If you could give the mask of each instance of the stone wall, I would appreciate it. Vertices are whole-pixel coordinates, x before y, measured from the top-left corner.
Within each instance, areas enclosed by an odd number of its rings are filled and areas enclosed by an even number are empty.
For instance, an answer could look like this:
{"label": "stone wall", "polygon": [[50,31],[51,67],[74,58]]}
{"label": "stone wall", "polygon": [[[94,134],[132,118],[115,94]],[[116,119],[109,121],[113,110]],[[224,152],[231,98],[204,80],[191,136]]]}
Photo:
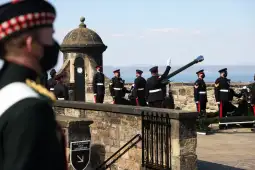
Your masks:
{"label": "stone wall", "polygon": [[[96,160],[101,160],[101,162],[110,156],[137,134],[141,134],[141,115],[142,111],[161,112],[169,115],[171,119],[171,162],[173,170],[194,170],[196,167],[196,162],[197,158],[196,153],[196,147],[197,143],[195,125],[197,113],[171,110],[167,109],[145,108],[138,107],[106,104],[97,104],[77,102],[72,102],[58,101],[54,108],[56,115],[75,117],[93,121],[93,124],[90,125],[91,129],[91,137],[93,145],[92,147],[100,146],[101,150],[105,150],[105,154],[102,152],[98,153],[92,152],[91,157],[92,162],[91,167],[94,168],[100,164],[100,161],[93,161]],[[112,170],[139,170],[141,167],[141,143],[138,143],[135,147],[130,150],[123,156],[112,166]]]}

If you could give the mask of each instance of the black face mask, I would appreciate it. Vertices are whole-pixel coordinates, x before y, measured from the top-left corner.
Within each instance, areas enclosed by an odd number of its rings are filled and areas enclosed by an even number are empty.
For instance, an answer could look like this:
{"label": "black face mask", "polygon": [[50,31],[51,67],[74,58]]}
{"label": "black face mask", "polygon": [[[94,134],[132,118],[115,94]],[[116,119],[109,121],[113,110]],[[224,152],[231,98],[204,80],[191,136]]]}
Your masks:
{"label": "black face mask", "polygon": [[226,73],[228,72],[226,72],[222,75],[226,78],[228,74]]}
{"label": "black face mask", "polygon": [[41,58],[40,63],[42,70],[45,72],[49,70],[55,66],[57,64],[59,51],[60,47],[58,43],[54,40],[54,44],[52,45],[44,45],[44,56]]}

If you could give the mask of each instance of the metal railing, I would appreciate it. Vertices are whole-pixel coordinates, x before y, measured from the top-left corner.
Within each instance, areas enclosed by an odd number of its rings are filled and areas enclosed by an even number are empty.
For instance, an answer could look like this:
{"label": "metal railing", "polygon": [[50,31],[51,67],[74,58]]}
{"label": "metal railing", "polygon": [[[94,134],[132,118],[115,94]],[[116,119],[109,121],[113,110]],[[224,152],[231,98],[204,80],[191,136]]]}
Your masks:
{"label": "metal railing", "polygon": [[142,138],[140,134],[135,135],[130,141],[129,141],[117,151],[105,161],[98,167],[97,166],[96,170],[105,170],[109,168],[122,156],[129,150],[135,146],[136,144],[142,140]]}
{"label": "metal railing", "polygon": [[142,167],[147,168],[153,170],[170,170],[171,168],[171,126],[170,119],[168,115],[169,114],[164,114],[152,112],[146,112],[142,113]]}

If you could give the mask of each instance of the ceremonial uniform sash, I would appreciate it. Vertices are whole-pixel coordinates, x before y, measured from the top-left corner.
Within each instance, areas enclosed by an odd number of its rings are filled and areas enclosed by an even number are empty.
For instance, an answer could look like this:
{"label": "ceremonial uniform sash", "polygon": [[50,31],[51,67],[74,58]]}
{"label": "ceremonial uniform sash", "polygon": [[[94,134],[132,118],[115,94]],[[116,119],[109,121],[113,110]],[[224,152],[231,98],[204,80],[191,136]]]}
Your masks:
{"label": "ceremonial uniform sash", "polygon": [[34,91],[34,90],[24,83],[20,82],[15,82],[3,87],[0,91],[0,117],[1,117],[3,113],[7,110],[13,105],[18,102],[27,98],[39,98],[40,96],[39,94]]}

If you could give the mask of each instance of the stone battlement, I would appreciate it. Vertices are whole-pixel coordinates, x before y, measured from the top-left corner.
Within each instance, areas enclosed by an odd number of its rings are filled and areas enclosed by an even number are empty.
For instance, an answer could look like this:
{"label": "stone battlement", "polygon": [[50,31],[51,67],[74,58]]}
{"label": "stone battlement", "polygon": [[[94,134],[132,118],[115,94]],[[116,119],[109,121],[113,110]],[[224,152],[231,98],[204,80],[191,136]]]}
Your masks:
{"label": "stone battlement", "polygon": [[[91,149],[91,161],[89,166],[94,169],[124,145],[137,134],[142,134],[142,114],[147,112],[154,113],[161,115],[167,115],[171,121],[170,122],[170,132],[168,137],[170,141],[170,153],[169,161],[173,170],[192,170],[196,169],[196,164],[197,160],[196,151],[197,142],[196,127],[195,125],[197,113],[195,112],[188,112],[180,110],[175,110],[141,107],[140,107],[106,104],[97,104],[80,102],[62,101],[57,101],[54,108],[58,120],[65,131],[67,140],[67,144],[74,140],[78,141],[87,138],[91,135],[92,146]],[[139,143],[123,155],[110,168],[114,170],[140,170],[142,163],[142,144]],[[90,133],[86,127],[90,127]],[[69,151],[69,144],[67,147],[67,151]]]}

